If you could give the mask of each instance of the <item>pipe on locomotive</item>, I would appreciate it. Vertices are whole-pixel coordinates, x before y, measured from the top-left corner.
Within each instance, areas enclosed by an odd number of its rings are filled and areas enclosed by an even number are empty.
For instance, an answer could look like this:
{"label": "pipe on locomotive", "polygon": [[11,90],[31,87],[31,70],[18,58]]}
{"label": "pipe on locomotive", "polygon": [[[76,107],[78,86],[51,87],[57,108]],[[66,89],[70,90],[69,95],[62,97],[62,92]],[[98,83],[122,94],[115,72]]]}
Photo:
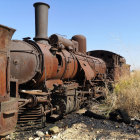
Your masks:
{"label": "pipe on locomotive", "polygon": [[48,35],[47,37],[48,31],[48,10],[50,7],[48,4],[40,2],[36,2],[38,3],[34,3],[35,11],[35,36],[34,40],[36,41],[41,40],[48,40]]}

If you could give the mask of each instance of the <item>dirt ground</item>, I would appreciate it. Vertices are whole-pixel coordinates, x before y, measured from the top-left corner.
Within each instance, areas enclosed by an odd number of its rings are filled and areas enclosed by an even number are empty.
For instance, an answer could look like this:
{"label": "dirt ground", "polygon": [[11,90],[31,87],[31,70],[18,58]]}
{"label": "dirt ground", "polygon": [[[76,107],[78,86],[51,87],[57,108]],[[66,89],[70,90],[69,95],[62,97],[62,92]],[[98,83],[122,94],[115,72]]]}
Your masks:
{"label": "dirt ground", "polygon": [[[52,123],[47,122],[46,127],[44,128],[38,129],[33,129],[29,131],[21,132],[17,132],[13,133],[13,137],[9,135],[9,139],[24,140],[71,140],[118,140],[122,139],[125,140],[129,139],[131,140],[135,139],[140,140],[140,122],[135,120],[130,123],[131,124],[126,124],[122,122],[121,123],[105,119],[96,119],[92,117],[84,116],[83,114],[84,110],[79,110],[81,111],[75,112],[66,116],[62,119],[58,121]],[[55,134],[50,135],[48,132],[50,128],[54,127],[55,126],[59,128],[59,132]],[[44,136],[42,138],[36,135],[36,131],[39,131],[43,132]]]}

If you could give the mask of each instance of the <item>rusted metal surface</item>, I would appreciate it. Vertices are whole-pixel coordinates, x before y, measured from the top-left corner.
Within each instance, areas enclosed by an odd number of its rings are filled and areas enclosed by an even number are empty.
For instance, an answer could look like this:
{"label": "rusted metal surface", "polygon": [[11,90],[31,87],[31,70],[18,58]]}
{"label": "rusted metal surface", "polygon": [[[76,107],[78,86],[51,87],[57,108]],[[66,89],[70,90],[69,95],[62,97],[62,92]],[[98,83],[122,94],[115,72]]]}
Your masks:
{"label": "rusted metal surface", "polygon": [[[10,43],[11,51],[11,75],[17,79],[18,79],[19,84],[21,84],[26,83],[30,81],[34,82],[34,85],[37,85],[45,80],[54,79],[69,79],[73,78],[76,74],[78,66],[76,58],[74,54],[64,50],[61,52],[56,53],[55,57],[49,50],[51,47],[50,45],[38,43],[44,57],[42,58],[44,58],[41,62],[40,59],[40,55],[41,55],[36,48],[36,47],[29,44],[23,41],[13,41]],[[39,73],[37,72],[41,72],[40,68],[40,64],[41,66],[43,62],[43,72],[41,73],[42,77],[39,79],[35,79],[34,77]]]}
{"label": "rusted metal surface", "polygon": [[57,58],[53,56],[53,54],[48,50],[52,47],[49,45],[47,45],[38,43],[38,44],[40,47],[43,53],[44,57],[44,67],[42,76],[39,82],[41,82],[45,80],[51,79],[52,77],[52,79],[55,78],[55,77],[57,73],[58,66],[58,62]]}
{"label": "rusted metal surface", "polygon": [[47,88],[52,89],[54,88],[54,85],[62,85],[63,83],[63,81],[59,79],[54,79],[50,80],[47,80],[46,83],[45,83]]}
{"label": "rusted metal surface", "polygon": [[65,46],[73,46],[73,42],[70,40],[63,37],[59,35],[54,34],[50,36],[49,39],[51,44],[56,44],[60,43],[64,45]]}
{"label": "rusted metal surface", "polygon": [[[34,44],[29,44],[23,41],[12,41],[10,45],[11,49],[11,72],[12,76],[18,79],[19,79],[19,84],[25,84],[30,81],[34,82],[34,87],[36,87],[44,81],[46,81],[46,87],[51,89],[53,88],[53,84],[52,83],[56,83],[59,81],[56,79],[61,79],[65,80],[74,78],[76,75],[79,68],[78,67],[78,61],[85,72],[86,78],[87,80],[91,80],[95,78],[96,76],[100,77],[101,75],[102,79],[106,71],[106,67],[104,61],[98,58],[93,57],[83,54],[78,53],[76,54],[70,51],[63,49],[62,50],[57,52],[57,49],[54,55],[50,50],[51,50],[51,46],[48,44],[37,43],[41,51],[41,55],[40,53]],[[37,79],[33,78],[36,77],[39,71],[41,76]],[[41,73],[41,69],[40,65],[43,65],[43,70]],[[43,60],[40,60],[40,55],[42,56],[43,54]],[[55,79],[50,84],[51,79]]]}
{"label": "rusted metal surface", "polygon": [[43,75],[41,79],[42,82],[45,78],[46,80],[53,79],[57,79],[59,78],[66,79],[70,78],[69,79],[74,77],[77,71],[78,66],[77,61],[74,55],[73,55],[67,51],[66,50],[62,50],[62,52],[56,54],[56,56],[52,56],[54,55],[49,51],[50,47],[51,46],[47,45],[39,44],[42,51],[44,55],[44,70]]}
{"label": "rusted metal surface", "polygon": [[58,63],[57,71],[56,78],[58,79],[62,79],[62,77],[64,74],[66,67],[66,60],[65,55],[61,52],[56,52],[56,56]]}
{"label": "rusted metal surface", "polygon": [[34,4],[35,10],[35,31],[36,29],[35,34],[35,38],[33,39],[37,41],[40,40],[44,40],[48,39],[47,35],[48,31],[48,10],[50,7],[48,4],[40,2],[38,2]]}
{"label": "rusted metal surface", "polygon": [[10,133],[8,132],[11,132],[15,130],[15,128],[17,121],[18,106],[18,102],[17,99],[13,98],[9,98],[11,99],[9,101],[1,102],[1,105],[0,110],[1,108],[0,117],[0,136],[5,135]]}
{"label": "rusted metal surface", "polygon": [[6,72],[7,62],[7,57],[6,56],[1,54],[0,57],[0,94],[1,98],[5,96],[6,96],[7,91],[6,87],[7,88],[6,86],[7,80],[6,81],[7,76],[6,78],[7,74]]}
{"label": "rusted metal surface", "polygon": [[76,35],[72,37],[72,41],[73,40],[77,41],[79,45],[78,50],[79,52],[87,54],[86,53],[86,37],[82,35]]}
{"label": "rusted metal surface", "polygon": [[[11,39],[13,34],[15,31],[15,29],[7,27],[3,25],[0,25],[0,49],[8,48],[8,45]],[[7,52],[6,51],[6,53],[7,53]]]}
{"label": "rusted metal surface", "polygon": [[18,102],[16,98],[10,98],[10,94],[13,94],[11,93],[10,92],[10,75],[9,58],[10,57],[9,50],[9,46],[8,46],[11,40],[12,36],[15,31],[14,29],[1,25],[0,26],[0,136],[5,135],[12,131],[14,131],[17,121],[17,120]]}
{"label": "rusted metal surface", "polygon": [[42,92],[42,90],[21,90],[20,92],[33,95],[48,95],[50,93]]}
{"label": "rusted metal surface", "polygon": [[103,50],[95,50],[97,51],[92,51],[88,52],[89,55],[103,59],[106,63],[107,71],[107,77],[109,80],[116,81],[120,79],[120,77],[126,74],[129,74],[130,72],[130,65],[126,64],[126,60],[121,56],[115,53]]}
{"label": "rusted metal surface", "polygon": [[10,91],[9,92],[10,88],[10,78],[9,59],[6,57],[9,57],[9,49],[8,45],[11,40],[12,36],[15,31],[16,30],[2,25],[0,25],[0,101],[5,100],[7,100],[5,99],[9,96],[8,94]]}
{"label": "rusted metal surface", "polygon": [[93,70],[90,66],[88,62],[86,61],[81,60],[79,55],[77,58],[79,62],[85,73],[85,76],[87,80],[92,80],[92,79],[96,77],[94,76],[96,76],[94,71]]}
{"label": "rusted metal surface", "polygon": [[106,65],[104,61],[98,58],[92,57],[86,55],[82,55],[84,56],[78,54],[76,55],[78,62],[79,60],[79,62],[85,73],[86,78],[87,80],[91,80],[95,78],[97,76],[99,77],[101,74],[103,79],[104,78],[103,76],[105,75],[106,71]]}
{"label": "rusted metal surface", "polygon": [[[106,63],[101,59],[94,57],[86,56],[88,57],[86,57],[89,64],[92,68],[96,74],[96,76],[100,77],[98,76],[102,75],[105,75],[106,73]],[[102,78],[104,78],[103,76]]]}
{"label": "rusted metal surface", "polygon": [[73,82],[66,82],[65,85],[60,86],[56,86],[54,90],[53,89],[52,98],[53,96],[52,100],[53,99],[52,103],[55,105],[57,114],[61,116],[69,113],[79,108],[80,106],[80,99],[78,97],[79,93],[77,92],[76,91],[77,87],[78,89],[78,84]]}
{"label": "rusted metal surface", "polygon": [[[34,82],[34,85],[37,85],[45,80],[54,79],[61,79],[61,78],[65,79],[69,79],[73,78],[76,74],[78,66],[76,58],[74,54],[69,52],[65,50],[56,54],[56,56],[55,56],[48,50],[52,47],[51,46],[46,44],[42,44],[38,43],[39,46],[43,54],[44,58],[41,62],[40,59],[40,53],[35,46],[29,44],[23,41],[13,41],[10,43],[11,51],[11,75],[17,79],[18,79],[19,84],[21,84],[26,83],[30,81]],[[39,73],[37,72],[41,72],[40,68],[40,64],[41,66],[43,62],[43,72],[41,73],[42,77],[39,79],[35,79],[34,77]]]}
{"label": "rusted metal surface", "polygon": [[77,52],[78,50],[78,46],[79,46],[78,42],[73,40],[67,39],[59,35],[55,34],[54,34],[50,36],[49,39],[50,44],[55,47],[59,49],[63,49],[66,48],[68,50],[72,50],[70,51]]}
{"label": "rusted metal surface", "polygon": [[[11,59],[10,62],[11,74],[14,78],[18,79],[18,83],[21,84],[25,83],[33,79],[36,80],[34,78],[37,73],[41,71],[41,67],[40,66],[42,62],[42,60],[40,60],[40,55],[41,55],[37,48],[36,48],[32,45],[26,42],[17,40],[14,40],[10,42],[10,55]],[[32,81],[35,82],[37,81]]]}
{"label": "rusted metal surface", "polygon": [[41,124],[45,122],[44,121],[42,117],[42,116],[44,113],[44,111],[42,109],[42,105],[37,105],[37,106],[30,108],[22,107],[19,109],[18,116],[18,128],[19,126],[21,130],[24,130],[29,128],[40,127],[43,125]]}
{"label": "rusted metal surface", "polygon": [[125,64],[125,62],[122,66],[122,69],[120,70],[121,76],[125,76],[123,75],[129,76],[130,74],[130,65],[129,64]]}
{"label": "rusted metal surface", "polygon": [[62,52],[65,59],[65,70],[63,76],[62,74],[62,79],[71,79],[75,77],[78,69],[78,63],[74,54],[73,56],[73,53],[69,53],[68,51],[64,50]]}

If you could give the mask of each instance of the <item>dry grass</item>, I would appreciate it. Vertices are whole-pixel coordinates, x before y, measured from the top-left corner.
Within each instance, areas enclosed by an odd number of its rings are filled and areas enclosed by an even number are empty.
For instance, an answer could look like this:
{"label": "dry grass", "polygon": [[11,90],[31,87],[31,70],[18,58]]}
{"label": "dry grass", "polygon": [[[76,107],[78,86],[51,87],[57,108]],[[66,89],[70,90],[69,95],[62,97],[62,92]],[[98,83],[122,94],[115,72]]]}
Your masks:
{"label": "dry grass", "polygon": [[136,71],[132,73],[131,74],[129,77],[124,77],[116,84],[115,85],[114,92],[112,93],[108,93],[107,96],[106,102],[109,107],[109,112],[115,109],[119,109],[118,108],[127,110],[128,114],[132,117],[139,117],[140,119],[140,71]]}

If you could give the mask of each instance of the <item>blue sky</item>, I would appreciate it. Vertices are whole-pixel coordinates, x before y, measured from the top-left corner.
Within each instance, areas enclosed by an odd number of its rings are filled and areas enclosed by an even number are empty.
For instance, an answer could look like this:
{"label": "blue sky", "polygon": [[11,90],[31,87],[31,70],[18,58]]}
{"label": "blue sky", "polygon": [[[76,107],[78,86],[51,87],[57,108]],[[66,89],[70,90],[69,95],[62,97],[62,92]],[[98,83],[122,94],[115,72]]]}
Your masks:
{"label": "blue sky", "polygon": [[[87,40],[87,51],[94,50],[107,50],[112,51],[121,55],[127,59],[127,63],[131,64],[132,69],[136,69],[140,68],[140,7],[140,0],[43,0],[40,2],[44,2],[50,5],[49,13],[49,17],[48,36],[54,33],[58,33],[59,34],[64,35],[69,38],[76,34],[82,34],[86,36]],[[34,12],[33,3],[38,2],[37,0],[0,0],[0,23],[13,28],[17,30],[14,35],[12,39],[20,39],[30,36],[32,39],[34,36]]]}

